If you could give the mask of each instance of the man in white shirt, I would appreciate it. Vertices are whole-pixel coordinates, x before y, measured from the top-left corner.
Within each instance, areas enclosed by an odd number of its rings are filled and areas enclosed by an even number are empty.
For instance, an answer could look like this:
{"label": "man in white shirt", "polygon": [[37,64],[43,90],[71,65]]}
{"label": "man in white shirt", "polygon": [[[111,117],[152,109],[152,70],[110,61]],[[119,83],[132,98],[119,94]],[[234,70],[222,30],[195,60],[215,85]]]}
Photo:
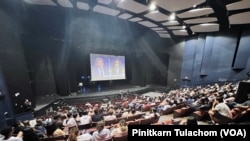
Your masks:
{"label": "man in white shirt", "polygon": [[88,124],[92,122],[92,119],[90,115],[89,116],[87,111],[83,111],[85,112],[82,112],[82,115],[79,120],[80,120],[80,125],[83,125]]}

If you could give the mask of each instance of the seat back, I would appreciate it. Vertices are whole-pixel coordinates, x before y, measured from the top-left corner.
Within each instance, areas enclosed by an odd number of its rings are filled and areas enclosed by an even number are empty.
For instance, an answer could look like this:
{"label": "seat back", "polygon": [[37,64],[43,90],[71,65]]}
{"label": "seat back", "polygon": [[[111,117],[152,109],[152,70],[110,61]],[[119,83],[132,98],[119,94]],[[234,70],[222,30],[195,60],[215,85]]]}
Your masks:
{"label": "seat back", "polygon": [[117,119],[112,119],[114,120],[105,120],[105,126],[110,126],[117,123]]}
{"label": "seat back", "polygon": [[147,118],[145,119],[141,119],[140,122],[141,125],[150,125],[152,122],[152,118]]}
{"label": "seat back", "polygon": [[115,136],[113,137],[113,141],[128,141],[128,135],[124,135],[120,136]]}
{"label": "seat back", "polygon": [[44,138],[44,141],[67,141],[68,136],[58,136],[54,137],[48,137]]}
{"label": "seat back", "polygon": [[130,125],[139,125],[140,123],[140,121],[138,120],[134,121],[128,121],[127,124]]}
{"label": "seat back", "polygon": [[89,124],[78,125],[78,129],[81,130],[88,129],[92,127],[92,123],[87,123]]}

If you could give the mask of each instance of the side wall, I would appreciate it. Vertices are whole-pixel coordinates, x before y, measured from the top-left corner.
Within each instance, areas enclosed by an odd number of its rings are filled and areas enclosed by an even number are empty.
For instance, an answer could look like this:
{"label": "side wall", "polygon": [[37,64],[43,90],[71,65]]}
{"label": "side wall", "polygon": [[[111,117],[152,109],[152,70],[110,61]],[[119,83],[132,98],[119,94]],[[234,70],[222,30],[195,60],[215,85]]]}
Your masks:
{"label": "side wall", "polygon": [[203,34],[196,36],[191,37],[186,39],[183,58],[181,77],[181,83],[184,87],[184,85],[192,85],[190,86],[206,84],[217,82],[236,81],[248,78],[247,77],[246,73],[249,72],[250,64],[250,51],[249,47],[250,43],[250,26],[243,26],[240,28],[233,28],[229,31],[219,33]]}

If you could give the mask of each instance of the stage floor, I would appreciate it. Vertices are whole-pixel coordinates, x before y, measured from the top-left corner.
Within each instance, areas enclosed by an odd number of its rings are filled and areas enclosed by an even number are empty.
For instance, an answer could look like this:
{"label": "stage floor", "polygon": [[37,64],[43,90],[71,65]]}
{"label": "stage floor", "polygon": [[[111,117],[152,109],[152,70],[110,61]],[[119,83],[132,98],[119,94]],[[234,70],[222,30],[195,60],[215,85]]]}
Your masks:
{"label": "stage floor", "polygon": [[64,96],[60,98],[62,98],[66,99],[75,98],[81,98],[101,96],[113,95],[125,93],[132,93],[142,90],[149,88],[151,87],[149,86],[143,86],[145,87],[139,86],[127,86],[123,87],[115,87],[109,90],[105,89],[107,90],[102,90],[95,92],[89,92],[77,94],[74,94],[70,96]]}
{"label": "stage floor", "polygon": [[[68,101],[80,101],[84,99],[84,100],[89,99],[97,99],[101,97],[109,96],[113,96],[118,95],[122,93],[124,94],[128,93],[131,94],[135,94],[140,91],[145,91],[150,89],[151,87],[150,85],[144,86],[125,85],[124,85],[120,86],[115,86],[103,89],[102,88],[99,92],[96,88],[96,90],[87,91],[84,93],[78,93],[72,94],[68,96],[61,96],[57,97]],[[41,109],[51,103],[49,103],[48,101],[48,103],[36,105],[35,110],[36,111]]]}

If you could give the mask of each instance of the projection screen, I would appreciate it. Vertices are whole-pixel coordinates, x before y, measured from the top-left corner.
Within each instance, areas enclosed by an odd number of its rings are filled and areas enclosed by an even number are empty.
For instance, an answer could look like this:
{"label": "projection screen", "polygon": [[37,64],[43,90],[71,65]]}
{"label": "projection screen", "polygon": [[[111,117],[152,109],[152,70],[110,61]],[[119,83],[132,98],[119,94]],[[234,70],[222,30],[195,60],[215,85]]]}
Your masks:
{"label": "projection screen", "polygon": [[126,79],[125,66],[125,56],[120,56],[101,54],[90,54],[91,76],[91,81],[95,81],[114,80],[119,80]]}

